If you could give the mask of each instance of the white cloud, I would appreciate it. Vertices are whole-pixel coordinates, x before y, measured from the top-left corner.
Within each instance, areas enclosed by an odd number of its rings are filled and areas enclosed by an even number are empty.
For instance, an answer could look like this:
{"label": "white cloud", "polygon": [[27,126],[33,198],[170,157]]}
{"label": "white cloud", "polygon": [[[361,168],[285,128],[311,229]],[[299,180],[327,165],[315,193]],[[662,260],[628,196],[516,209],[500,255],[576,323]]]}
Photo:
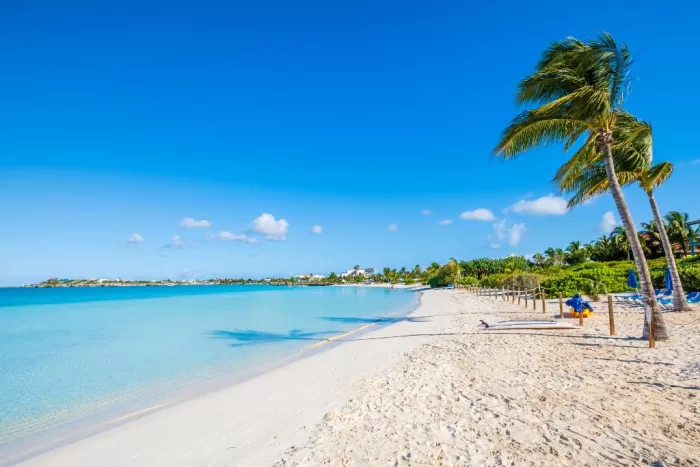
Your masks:
{"label": "white cloud", "polygon": [[244,234],[234,234],[228,231],[222,231],[214,235],[213,233],[207,237],[212,240],[240,241],[244,241],[247,240],[247,236]]}
{"label": "white cloud", "polygon": [[393,224],[393,223],[389,225],[388,228],[389,231],[396,231],[400,228],[399,227],[397,224]]}
{"label": "white cloud", "polygon": [[493,224],[495,235],[498,240],[503,240],[505,237],[505,227],[506,219],[503,219]]}
{"label": "white cloud", "polygon": [[618,224],[613,212],[608,210],[603,216],[601,221],[599,225],[600,230],[605,234],[611,233]]}
{"label": "white cloud", "polygon": [[700,159],[697,159],[692,161],[689,163],[695,165],[700,165]]}
{"label": "white cloud", "polygon": [[313,234],[321,234],[323,233],[323,229],[322,226],[318,225],[314,225],[311,230]]}
{"label": "white cloud", "polygon": [[143,243],[144,241],[143,237],[138,233],[132,233],[129,237],[127,241],[128,244],[136,244]]}
{"label": "white cloud", "polygon": [[163,246],[163,248],[170,249],[181,249],[194,247],[195,245],[192,243],[183,242],[180,236],[174,235],[176,236],[172,236],[171,241],[170,243]]}
{"label": "white cloud", "polygon": [[193,218],[184,218],[180,223],[181,226],[185,228],[206,228],[211,226],[211,222],[207,220],[196,220]]}
{"label": "white cloud", "polygon": [[428,209],[423,209],[422,211],[421,209],[421,214],[424,215],[431,215],[432,213],[432,211]]}
{"label": "white cloud", "polygon": [[262,239],[254,237],[248,237],[245,241],[246,243],[251,244],[261,244],[266,243]]}
{"label": "white cloud", "polygon": [[500,248],[500,244],[494,243],[496,244],[492,244],[489,246],[493,249],[498,249]]}
{"label": "white cloud", "polygon": [[285,240],[288,232],[289,225],[287,221],[283,219],[276,220],[274,216],[268,213],[263,213],[253,221],[251,229],[252,231],[263,235],[270,240]]}
{"label": "white cloud", "polygon": [[449,225],[453,223],[453,221],[449,219],[439,220],[438,223],[440,225]]}
{"label": "white cloud", "polygon": [[479,208],[472,211],[465,211],[460,215],[460,219],[464,220],[485,221],[493,221],[495,218],[494,214],[488,209]]}
{"label": "white cloud", "polygon": [[522,234],[525,230],[525,226],[524,222],[519,224],[515,224],[508,229],[508,239],[509,245],[513,246],[517,246],[521,239]]}
{"label": "white cloud", "polygon": [[565,198],[551,194],[532,200],[522,199],[509,207],[508,210],[519,213],[538,215],[563,215],[568,212],[567,201]]}

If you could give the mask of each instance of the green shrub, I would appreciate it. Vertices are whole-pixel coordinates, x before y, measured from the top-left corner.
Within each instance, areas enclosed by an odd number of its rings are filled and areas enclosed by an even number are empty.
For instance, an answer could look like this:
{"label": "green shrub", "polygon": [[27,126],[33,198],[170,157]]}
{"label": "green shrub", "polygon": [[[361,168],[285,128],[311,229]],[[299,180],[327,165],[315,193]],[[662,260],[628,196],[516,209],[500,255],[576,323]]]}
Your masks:
{"label": "green shrub", "polygon": [[499,288],[503,286],[503,281],[512,275],[509,274],[501,273],[492,274],[482,279],[480,283],[486,287],[493,288]]}
{"label": "green shrub", "polygon": [[460,285],[467,286],[474,286],[479,285],[479,281],[476,277],[472,276],[466,276],[461,278],[458,282]]}
{"label": "green shrub", "polygon": [[540,285],[545,278],[542,274],[526,273],[521,273],[519,274],[514,274],[506,278],[502,282],[502,286],[510,288],[523,289],[532,289]]}

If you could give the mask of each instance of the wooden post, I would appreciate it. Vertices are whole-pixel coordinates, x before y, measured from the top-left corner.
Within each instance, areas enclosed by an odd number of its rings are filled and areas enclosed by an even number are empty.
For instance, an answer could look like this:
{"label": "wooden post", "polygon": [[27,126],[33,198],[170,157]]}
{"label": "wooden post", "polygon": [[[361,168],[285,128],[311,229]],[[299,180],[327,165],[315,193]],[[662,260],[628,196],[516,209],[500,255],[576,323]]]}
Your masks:
{"label": "wooden post", "polygon": [[505,288],[503,287],[501,288],[502,300],[505,301],[506,301],[506,299]]}
{"label": "wooden post", "polygon": [[545,292],[544,288],[540,288],[540,292],[542,303],[542,312],[545,313],[546,313],[546,301]]}
{"label": "wooden post", "polygon": [[563,296],[562,292],[560,292],[559,295],[559,300],[560,314],[560,318],[563,319],[564,317],[563,297]]}
{"label": "wooden post", "polygon": [[650,312],[649,327],[649,348],[655,348],[655,321],[653,313],[653,307]]}
{"label": "wooden post", "polygon": [[612,295],[608,295],[608,303],[609,319],[610,335],[613,336],[615,335],[614,312],[613,314],[613,299]]}
{"label": "wooden post", "polygon": [[521,295],[519,287],[517,290],[517,302],[519,306],[521,303]]}
{"label": "wooden post", "polygon": [[536,311],[537,293],[537,288],[533,289],[533,311]]}
{"label": "wooden post", "polygon": [[579,315],[579,322],[580,326],[583,326],[584,322],[584,315],[583,311],[585,311],[582,309]]}
{"label": "wooden post", "polygon": [[527,289],[525,289],[524,294],[524,305],[526,309],[528,306],[528,293]]}

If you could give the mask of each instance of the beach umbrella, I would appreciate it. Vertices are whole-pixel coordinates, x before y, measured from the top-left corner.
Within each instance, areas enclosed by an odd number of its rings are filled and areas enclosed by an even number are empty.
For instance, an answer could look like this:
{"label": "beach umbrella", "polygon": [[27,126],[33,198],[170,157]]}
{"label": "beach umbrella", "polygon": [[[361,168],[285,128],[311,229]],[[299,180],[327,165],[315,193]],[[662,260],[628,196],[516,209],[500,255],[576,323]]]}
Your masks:
{"label": "beach umbrella", "polygon": [[665,271],[665,285],[666,289],[671,290],[673,290],[673,286],[671,278],[671,273],[669,268],[667,267]]}
{"label": "beach umbrella", "polygon": [[633,269],[630,269],[628,275],[627,285],[631,288],[637,289],[639,287],[637,279]]}

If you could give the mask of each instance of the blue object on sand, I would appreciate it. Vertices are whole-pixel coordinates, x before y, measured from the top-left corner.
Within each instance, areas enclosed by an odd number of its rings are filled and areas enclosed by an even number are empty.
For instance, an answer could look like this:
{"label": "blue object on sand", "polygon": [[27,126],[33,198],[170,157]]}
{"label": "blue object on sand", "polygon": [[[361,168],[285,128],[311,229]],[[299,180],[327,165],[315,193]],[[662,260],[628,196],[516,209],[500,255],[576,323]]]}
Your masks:
{"label": "blue object on sand", "polygon": [[637,289],[639,286],[636,276],[633,269],[630,269],[628,275],[627,285],[631,288]]}
{"label": "blue object on sand", "polygon": [[575,294],[574,296],[566,301],[565,304],[571,308],[577,313],[582,313],[583,309],[587,309],[591,311],[594,311],[592,307],[589,302],[585,302],[579,294]]}
{"label": "blue object on sand", "polygon": [[665,271],[665,283],[666,289],[671,290],[673,290],[673,284],[672,284],[670,268],[668,266]]}

